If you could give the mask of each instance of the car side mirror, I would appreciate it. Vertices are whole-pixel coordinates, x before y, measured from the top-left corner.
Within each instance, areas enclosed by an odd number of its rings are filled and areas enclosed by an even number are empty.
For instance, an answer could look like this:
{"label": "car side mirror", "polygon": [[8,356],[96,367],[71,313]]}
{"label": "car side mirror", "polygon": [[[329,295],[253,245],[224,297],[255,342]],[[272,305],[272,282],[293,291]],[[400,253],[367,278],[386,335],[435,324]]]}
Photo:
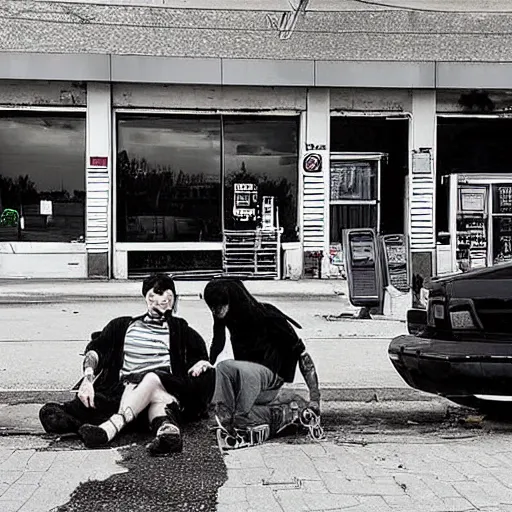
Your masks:
{"label": "car side mirror", "polygon": [[424,309],[412,309],[407,311],[407,326],[409,334],[413,335],[417,335],[426,328],[427,324],[427,311]]}

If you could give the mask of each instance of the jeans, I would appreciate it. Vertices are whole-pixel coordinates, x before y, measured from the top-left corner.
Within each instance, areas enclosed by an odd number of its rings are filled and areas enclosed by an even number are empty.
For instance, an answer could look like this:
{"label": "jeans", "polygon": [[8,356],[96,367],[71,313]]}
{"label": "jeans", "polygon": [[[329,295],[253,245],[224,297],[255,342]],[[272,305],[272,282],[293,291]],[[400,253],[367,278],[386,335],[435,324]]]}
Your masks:
{"label": "jeans", "polygon": [[216,376],[215,389],[212,401],[212,405],[227,412],[229,421],[236,427],[241,428],[268,422],[270,411],[270,405],[274,403],[284,382],[282,378],[264,366],[253,362],[230,360],[223,360],[216,367]]}

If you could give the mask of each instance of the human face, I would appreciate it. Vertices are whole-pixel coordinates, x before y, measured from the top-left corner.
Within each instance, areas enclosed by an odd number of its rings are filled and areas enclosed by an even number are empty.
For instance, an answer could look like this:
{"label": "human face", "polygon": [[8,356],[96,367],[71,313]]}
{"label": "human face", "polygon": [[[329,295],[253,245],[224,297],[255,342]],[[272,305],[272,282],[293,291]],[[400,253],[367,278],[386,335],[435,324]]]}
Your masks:
{"label": "human face", "polygon": [[215,307],[210,307],[211,310],[214,317],[218,319],[224,319],[226,316],[229,310],[229,304],[225,304],[227,305],[222,305]]}
{"label": "human face", "polygon": [[148,311],[151,316],[161,316],[167,311],[172,310],[175,300],[175,296],[171,290],[166,290],[161,294],[156,293],[152,288],[146,295],[146,300]]}

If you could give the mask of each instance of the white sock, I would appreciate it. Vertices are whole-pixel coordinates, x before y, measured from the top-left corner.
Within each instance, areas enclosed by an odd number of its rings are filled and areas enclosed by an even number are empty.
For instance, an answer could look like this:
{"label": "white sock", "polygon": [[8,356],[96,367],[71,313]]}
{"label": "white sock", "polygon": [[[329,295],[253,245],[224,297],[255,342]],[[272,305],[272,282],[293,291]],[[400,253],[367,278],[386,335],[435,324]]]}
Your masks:
{"label": "white sock", "polygon": [[126,410],[121,413],[114,414],[110,419],[103,423],[98,427],[102,428],[106,432],[109,443],[123,427],[128,423],[134,419],[134,415],[132,409],[128,407]]}

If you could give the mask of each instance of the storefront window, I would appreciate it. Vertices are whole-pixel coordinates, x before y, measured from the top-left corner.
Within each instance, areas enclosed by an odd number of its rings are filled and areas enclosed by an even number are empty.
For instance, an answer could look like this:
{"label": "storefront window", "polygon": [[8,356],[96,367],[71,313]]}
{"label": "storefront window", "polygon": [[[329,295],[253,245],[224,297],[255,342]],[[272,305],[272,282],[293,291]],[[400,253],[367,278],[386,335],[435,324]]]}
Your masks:
{"label": "storefront window", "polygon": [[363,162],[338,161],[331,161],[330,186],[330,197],[331,201],[355,200],[373,200],[377,199],[377,163],[365,161]]}
{"label": "storefront window", "polygon": [[[267,196],[274,197],[278,212],[279,226],[283,228],[283,241],[292,241],[297,239],[296,227],[297,223],[298,138],[298,117],[259,117],[243,118],[242,117],[224,117],[224,157],[225,173],[224,220],[226,229],[254,229],[259,219],[253,219],[250,213],[245,220],[237,219],[233,214],[235,199],[235,184],[241,200],[249,204],[245,207],[248,211],[252,209],[253,194],[257,196],[256,217],[261,215],[262,197]],[[239,205],[240,210],[246,211]]]}
{"label": "storefront window", "polygon": [[135,242],[214,241],[221,240],[221,181],[220,118],[203,116],[172,117],[150,116],[128,116],[118,118],[117,193],[117,241],[122,242]]}
{"label": "storefront window", "polygon": [[0,115],[0,241],[61,242],[77,242],[84,241],[85,231],[85,116],[75,115],[39,114]]}

